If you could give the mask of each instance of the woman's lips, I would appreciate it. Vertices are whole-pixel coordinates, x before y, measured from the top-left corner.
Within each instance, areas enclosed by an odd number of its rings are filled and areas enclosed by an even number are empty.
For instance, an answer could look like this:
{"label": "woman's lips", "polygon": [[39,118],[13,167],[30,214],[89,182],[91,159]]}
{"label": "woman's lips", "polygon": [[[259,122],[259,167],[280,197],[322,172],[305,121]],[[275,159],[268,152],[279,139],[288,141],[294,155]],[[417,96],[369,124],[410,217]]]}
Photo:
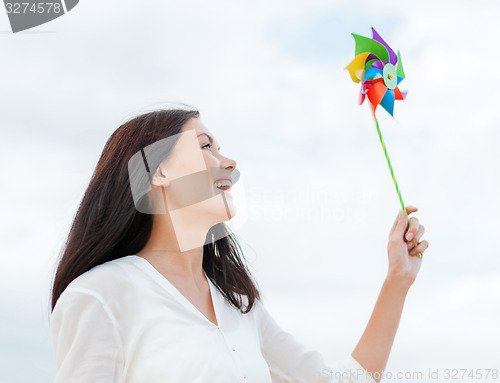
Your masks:
{"label": "woman's lips", "polygon": [[233,198],[233,195],[229,192],[233,189],[232,188],[231,186],[226,186],[218,187],[214,185],[216,190],[216,194],[223,194],[227,197],[229,197]]}

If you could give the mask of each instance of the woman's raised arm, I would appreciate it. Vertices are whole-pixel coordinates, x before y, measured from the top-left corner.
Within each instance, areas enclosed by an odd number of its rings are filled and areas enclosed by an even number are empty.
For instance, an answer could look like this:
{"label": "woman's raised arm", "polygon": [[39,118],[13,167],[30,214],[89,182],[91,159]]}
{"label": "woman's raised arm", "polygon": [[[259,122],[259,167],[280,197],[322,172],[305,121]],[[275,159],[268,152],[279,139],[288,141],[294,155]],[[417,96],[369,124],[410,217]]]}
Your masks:
{"label": "woman's raised arm", "polygon": [[[410,217],[410,225],[407,231],[408,216],[405,211],[400,210],[389,235],[388,249],[389,261],[389,270],[380,292],[372,314],[365,330],[360,340],[351,355],[365,368],[378,383],[382,379],[399,323],[407,293],[418,273],[422,260],[416,254],[422,254],[428,246],[428,241],[419,241],[424,232],[424,226],[419,224],[418,219],[414,217]],[[407,206],[406,210],[410,213],[419,210],[412,206]]]}

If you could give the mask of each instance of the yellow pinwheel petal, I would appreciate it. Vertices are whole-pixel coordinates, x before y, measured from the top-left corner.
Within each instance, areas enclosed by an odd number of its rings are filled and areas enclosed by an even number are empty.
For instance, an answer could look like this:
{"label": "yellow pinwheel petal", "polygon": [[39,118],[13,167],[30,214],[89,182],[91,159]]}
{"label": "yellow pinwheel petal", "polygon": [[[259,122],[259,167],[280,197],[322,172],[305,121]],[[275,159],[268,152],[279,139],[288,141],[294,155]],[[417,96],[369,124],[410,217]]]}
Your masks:
{"label": "yellow pinwheel petal", "polygon": [[345,68],[349,70],[350,75],[352,79],[355,83],[359,83],[362,80],[365,69],[365,65],[366,59],[370,54],[370,52],[365,52],[356,56],[350,64]]}

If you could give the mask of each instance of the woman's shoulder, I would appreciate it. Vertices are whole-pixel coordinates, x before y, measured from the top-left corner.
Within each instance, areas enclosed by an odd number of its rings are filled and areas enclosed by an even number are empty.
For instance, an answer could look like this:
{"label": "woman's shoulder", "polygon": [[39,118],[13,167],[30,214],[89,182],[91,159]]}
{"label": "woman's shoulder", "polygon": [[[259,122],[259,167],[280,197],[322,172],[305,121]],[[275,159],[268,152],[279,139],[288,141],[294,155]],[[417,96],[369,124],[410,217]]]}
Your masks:
{"label": "woman's shoulder", "polygon": [[64,292],[85,292],[107,298],[111,295],[122,293],[131,288],[131,282],[134,280],[133,275],[137,270],[132,264],[131,256],[125,256],[97,265],[80,275],[68,284]]}

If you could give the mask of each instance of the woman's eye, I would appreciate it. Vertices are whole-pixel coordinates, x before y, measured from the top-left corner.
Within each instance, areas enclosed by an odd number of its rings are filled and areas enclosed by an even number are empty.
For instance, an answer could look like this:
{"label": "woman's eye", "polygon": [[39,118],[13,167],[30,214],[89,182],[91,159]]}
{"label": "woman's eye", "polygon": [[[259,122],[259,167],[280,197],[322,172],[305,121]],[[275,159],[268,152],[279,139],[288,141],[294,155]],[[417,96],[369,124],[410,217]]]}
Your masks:
{"label": "woman's eye", "polygon": [[207,144],[203,146],[202,145],[202,149],[208,146],[210,148],[211,148],[211,144]]}

